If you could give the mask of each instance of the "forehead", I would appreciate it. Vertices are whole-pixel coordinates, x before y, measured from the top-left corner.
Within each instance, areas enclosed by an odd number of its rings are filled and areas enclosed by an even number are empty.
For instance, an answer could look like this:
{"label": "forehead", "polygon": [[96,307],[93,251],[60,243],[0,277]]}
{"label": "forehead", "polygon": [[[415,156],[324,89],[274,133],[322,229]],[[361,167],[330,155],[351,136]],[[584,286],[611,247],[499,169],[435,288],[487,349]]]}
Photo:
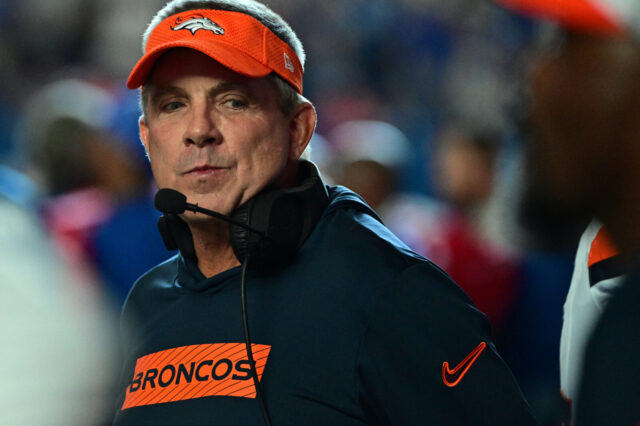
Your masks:
{"label": "forehead", "polygon": [[250,92],[265,93],[275,92],[269,79],[265,77],[257,78],[250,78],[231,70],[203,53],[191,49],[181,48],[175,48],[166,53],[157,60],[147,82],[150,88],[161,88],[185,84],[196,79],[204,79],[211,82],[222,82],[229,83],[238,88],[242,88]]}

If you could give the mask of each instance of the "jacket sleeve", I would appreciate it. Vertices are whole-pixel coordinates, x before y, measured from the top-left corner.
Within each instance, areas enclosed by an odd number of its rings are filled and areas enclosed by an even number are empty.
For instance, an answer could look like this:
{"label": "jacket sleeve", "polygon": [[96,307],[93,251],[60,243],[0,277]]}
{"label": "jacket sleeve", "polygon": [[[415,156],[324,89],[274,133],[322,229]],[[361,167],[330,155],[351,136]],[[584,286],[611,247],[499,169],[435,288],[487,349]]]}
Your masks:
{"label": "jacket sleeve", "polygon": [[640,355],[640,315],[638,315],[638,300],[640,300],[640,283],[637,275],[633,274],[627,280],[612,296],[603,313],[586,347],[584,362],[581,374],[581,384],[575,404],[575,426],[623,425],[640,425],[640,364],[638,360]]}
{"label": "jacket sleeve", "polygon": [[497,353],[490,336],[490,328],[486,317],[476,309],[463,291],[443,272],[432,264],[425,262],[405,269],[382,296],[361,343],[356,374],[359,397],[369,423],[373,425],[518,425],[522,426],[536,424],[524,398],[508,367]]}

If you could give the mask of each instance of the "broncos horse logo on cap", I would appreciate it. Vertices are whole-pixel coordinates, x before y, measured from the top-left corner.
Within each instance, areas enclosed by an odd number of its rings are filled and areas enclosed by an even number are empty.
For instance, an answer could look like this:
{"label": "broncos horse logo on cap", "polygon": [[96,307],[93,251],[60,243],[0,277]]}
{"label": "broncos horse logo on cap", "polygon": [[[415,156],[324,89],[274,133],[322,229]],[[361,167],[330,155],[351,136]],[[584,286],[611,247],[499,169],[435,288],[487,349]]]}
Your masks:
{"label": "broncos horse logo on cap", "polygon": [[186,18],[177,18],[174,26],[171,27],[172,30],[177,31],[181,30],[186,29],[190,31],[194,34],[199,30],[206,30],[218,35],[223,35],[225,32],[225,30],[217,24],[208,18],[201,15],[192,15]]}

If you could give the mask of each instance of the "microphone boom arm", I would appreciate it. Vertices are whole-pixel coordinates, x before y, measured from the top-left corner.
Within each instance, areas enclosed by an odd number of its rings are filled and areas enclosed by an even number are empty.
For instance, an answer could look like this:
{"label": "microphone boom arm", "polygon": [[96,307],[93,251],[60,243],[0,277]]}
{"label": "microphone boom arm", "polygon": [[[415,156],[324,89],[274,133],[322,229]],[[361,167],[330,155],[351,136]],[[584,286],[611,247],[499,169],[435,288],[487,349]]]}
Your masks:
{"label": "microphone boom arm", "polygon": [[188,203],[188,201],[185,205],[185,210],[191,211],[195,213],[202,213],[225,221],[248,230],[257,234],[262,237],[266,237],[265,233],[231,217],[222,214],[202,207],[200,207],[196,204]]}

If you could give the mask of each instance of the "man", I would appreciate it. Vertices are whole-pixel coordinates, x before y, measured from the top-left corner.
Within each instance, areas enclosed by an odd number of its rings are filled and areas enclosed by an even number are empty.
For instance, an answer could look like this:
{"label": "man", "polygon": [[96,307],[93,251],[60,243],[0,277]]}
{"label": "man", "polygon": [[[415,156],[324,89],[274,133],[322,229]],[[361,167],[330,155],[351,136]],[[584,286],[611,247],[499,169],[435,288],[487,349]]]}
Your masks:
{"label": "man", "polygon": [[[316,124],[315,108],[302,96],[303,48],[292,30],[278,15],[254,0],[172,1],[157,14],[145,34],[144,54],[129,77],[128,88],[143,87],[140,131],[158,187],[180,190],[189,202],[234,218],[220,221],[200,213],[183,213],[185,205],[179,194],[157,199],[159,207],[169,212],[160,223],[166,243],[179,248],[181,253],[139,278],[123,307],[124,365],[114,425],[166,424],[229,425],[395,425],[442,424],[525,425],[534,423],[513,377],[494,349],[486,319],[441,270],[403,245],[380,223],[374,212],[347,188],[324,186],[313,164],[301,159]],[[297,247],[280,243],[271,226],[261,227],[263,221],[279,223],[276,234],[302,229]]]}
{"label": "man", "polygon": [[[532,68],[530,124],[535,141],[529,152],[529,195],[555,209],[550,212],[576,218],[594,215],[603,223],[613,239],[602,251],[590,253],[589,273],[599,270],[611,278],[637,265],[640,245],[640,199],[635,188],[640,172],[640,122],[637,118],[640,108],[640,2],[607,0],[501,0],[523,12],[551,18],[563,29],[557,30],[548,50],[540,52]],[[566,367],[573,368],[583,357],[575,357],[573,366],[565,365],[564,382],[577,396],[575,403],[575,425],[634,425],[640,420],[640,323],[637,308],[640,298],[637,272],[631,275],[621,287],[615,290],[587,347],[581,378],[570,378]],[[601,304],[603,298],[592,300],[596,291],[588,291],[581,307],[575,305],[577,290],[574,285],[567,304],[572,310],[563,339],[580,344],[580,336],[571,336],[572,323],[579,320],[586,329],[597,312],[589,314],[593,304]],[[591,225],[581,243],[581,252],[594,251],[593,245],[604,242],[597,236],[601,225]],[[596,266],[607,256],[611,260],[602,269]],[[583,255],[579,253],[576,268],[582,268]],[[566,346],[561,359],[563,365],[568,354]],[[571,381],[581,383],[579,392]]]}

